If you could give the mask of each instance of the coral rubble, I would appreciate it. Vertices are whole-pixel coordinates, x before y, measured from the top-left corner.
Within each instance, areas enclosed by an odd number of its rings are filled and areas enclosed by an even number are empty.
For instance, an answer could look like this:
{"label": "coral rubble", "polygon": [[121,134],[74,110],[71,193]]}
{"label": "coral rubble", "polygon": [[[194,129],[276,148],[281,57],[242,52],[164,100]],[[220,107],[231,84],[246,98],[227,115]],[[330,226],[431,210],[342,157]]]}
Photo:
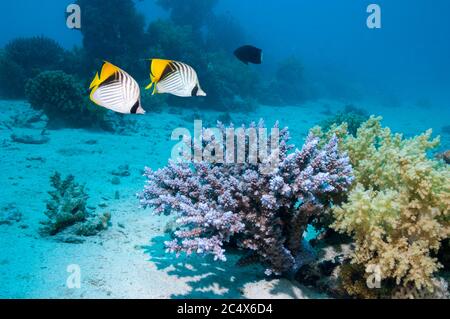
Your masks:
{"label": "coral rubble", "polygon": [[[268,141],[274,136],[280,147],[267,147],[268,153],[267,159],[254,162],[246,160],[242,163],[223,163],[211,161],[205,158],[200,161],[191,163],[171,161],[168,166],[156,171],[147,168],[145,174],[148,180],[144,190],[139,196],[144,207],[153,207],[156,214],[173,212],[178,215],[177,222],[180,228],[175,233],[175,240],[166,243],[169,252],[209,253],[214,255],[215,259],[226,260],[224,245],[236,245],[249,253],[241,262],[256,260],[267,266],[267,273],[284,274],[293,274],[308,258],[308,251],[302,243],[302,237],[308,224],[330,207],[334,201],[339,201],[342,195],[349,187],[353,179],[348,156],[338,150],[338,140],[334,137],[327,141],[323,147],[319,147],[319,139],[311,134],[302,149],[289,152],[294,147],[289,144],[289,132],[286,128],[279,131],[279,136],[270,135]],[[218,141],[225,138],[227,129],[219,122],[218,129],[218,139],[214,138],[208,130],[203,130],[201,140],[203,146],[208,147],[212,145],[216,151],[226,149],[226,145]],[[253,122],[249,128],[256,129],[260,138],[265,127],[262,121],[257,125]],[[267,171],[268,162],[279,157],[279,162]],[[247,136],[246,140],[246,150],[253,148]],[[250,151],[246,152],[245,158],[249,160]],[[245,134],[245,126],[240,133]],[[273,129],[278,129],[277,123]]]}

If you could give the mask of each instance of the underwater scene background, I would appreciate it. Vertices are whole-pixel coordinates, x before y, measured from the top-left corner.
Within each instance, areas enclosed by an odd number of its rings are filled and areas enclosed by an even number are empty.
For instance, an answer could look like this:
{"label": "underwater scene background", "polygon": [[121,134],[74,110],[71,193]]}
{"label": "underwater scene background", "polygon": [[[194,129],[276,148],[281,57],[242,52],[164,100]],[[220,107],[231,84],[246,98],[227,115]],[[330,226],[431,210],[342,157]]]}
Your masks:
{"label": "underwater scene background", "polygon": [[[218,0],[98,0],[48,1],[17,0],[0,4],[0,149],[0,298],[448,298],[450,211],[450,39],[449,0],[388,1]],[[254,129],[258,138],[264,134],[256,129],[277,128],[277,147],[259,140],[257,147],[267,146],[270,155],[280,160],[267,174],[265,161],[250,162],[251,140],[246,137],[244,163],[224,163],[205,160],[189,163],[172,162],[174,150],[186,132],[193,135],[196,121],[206,128],[218,127],[218,137],[227,137],[226,127]],[[138,82],[144,115],[115,113],[90,101],[90,83],[105,60],[128,72]],[[179,60],[194,68],[206,96],[181,97],[144,90],[150,81],[150,58]],[[262,64],[244,64],[234,54],[236,49],[249,43],[263,50]],[[226,150],[229,146],[201,130],[202,149]],[[81,26],[69,27],[79,10]]]}

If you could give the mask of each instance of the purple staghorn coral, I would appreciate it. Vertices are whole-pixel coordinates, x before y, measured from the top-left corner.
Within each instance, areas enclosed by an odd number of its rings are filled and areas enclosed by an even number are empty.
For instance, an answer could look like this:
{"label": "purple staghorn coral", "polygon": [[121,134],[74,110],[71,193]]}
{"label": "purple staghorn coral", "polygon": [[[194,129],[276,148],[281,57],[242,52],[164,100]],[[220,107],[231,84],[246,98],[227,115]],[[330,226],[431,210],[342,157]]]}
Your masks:
{"label": "purple staghorn coral", "polygon": [[[302,149],[290,152],[294,147],[288,144],[289,133],[287,127],[274,134],[274,130],[264,141],[267,145],[267,157],[253,162],[249,160],[252,147],[248,134],[245,138],[246,161],[239,163],[231,163],[225,160],[213,162],[204,160],[190,162],[172,161],[165,167],[156,171],[147,168],[145,175],[148,179],[144,190],[139,196],[144,207],[153,207],[156,214],[175,213],[179,215],[177,222],[181,227],[175,234],[175,240],[166,243],[167,250],[178,254],[182,252],[203,254],[212,253],[217,260],[226,260],[224,244],[232,244],[246,250],[248,254],[242,259],[242,263],[257,261],[268,267],[266,273],[289,274],[296,271],[304,262],[304,248],[302,244],[302,238],[308,224],[323,213],[336,200],[345,192],[353,181],[352,170],[347,154],[339,151],[336,137],[331,138],[323,147],[319,146],[319,138],[309,135]],[[203,129],[201,136],[201,146],[213,144],[216,154],[218,149],[225,152],[228,145],[224,141],[228,131],[220,122],[218,128],[220,138],[212,137],[208,130]],[[259,138],[265,127],[262,121],[257,125],[253,124],[249,128],[256,128]],[[186,137],[185,142],[191,147],[191,140]],[[269,161],[276,164],[267,169]],[[277,147],[272,144],[275,135]],[[237,153],[232,149],[236,159]],[[278,130],[278,122],[274,128]]]}

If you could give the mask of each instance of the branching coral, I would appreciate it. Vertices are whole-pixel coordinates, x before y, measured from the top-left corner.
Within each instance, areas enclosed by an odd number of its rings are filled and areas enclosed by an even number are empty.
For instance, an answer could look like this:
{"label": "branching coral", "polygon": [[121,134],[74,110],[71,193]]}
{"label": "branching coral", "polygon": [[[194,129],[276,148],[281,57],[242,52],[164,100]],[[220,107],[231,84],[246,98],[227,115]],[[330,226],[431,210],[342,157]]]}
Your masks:
{"label": "branching coral", "polygon": [[47,203],[47,209],[45,213],[48,218],[48,220],[42,222],[43,226],[41,230],[42,234],[53,236],[63,231],[68,229],[76,235],[90,236],[97,234],[98,232],[107,228],[111,215],[107,213],[99,215],[92,214],[87,209],[88,194],[86,193],[84,185],[81,185],[75,182],[74,176],[70,175],[65,179],[62,179],[60,173],[56,173],[50,178],[51,186],[55,189],[49,192],[50,199]]}
{"label": "branching coral", "polygon": [[49,218],[43,229],[43,232],[53,235],[73,224],[84,221],[88,215],[86,207],[88,196],[83,185],[80,185],[74,181],[74,177],[70,175],[65,180],[61,179],[61,175],[59,173],[55,173],[50,180],[54,190],[49,192],[51,198],[47,203],[47,209],[45,213],[48,218]]}
{"label": "branching coral", "polygon": [[[394,290],[397,286],[409,289],[415,289],[419,292],[431,292],[435,289],[434,276],[441,266],[435,256],[441,245],[441,241],[449,237],[450,231],[450,169],[441,163],[427,158],[427,151],[437,146],[440,139],[431,140],[431,130],[411,139],[404,139],[401,134],[392,134],[389,128],[381,128],[380,119],[372,117],[359,128],[356,138],[348,134],[340,143],[349,154],[354,170],[357,183],[350,192],[346,202],[333,208],[335,221],[332,227],[353,237],[356,247],[352,262],[367,270],[367,266],[378,267],[382,282],[386,285],[395,284],[389,289]],[[365,272],[362,277],[367,278],[371,272]],[[349,292],[355,289],[347,286]]]}
{"label": "branching coral", "polygon": [[49,119],[51,125],[61,121],[72,126],[87,127],[97,125],[103,118],[104,111],[100,109],[89,109],[85,94],[82,86],[78,83],[74,77],[61,71],[46,71],[41,73],[36,77],[28,81],[26,87],[26,94],[29,101],[33,108],[37,110],[43,110]]}
{"label": "branching coral", "polygon": [[[147,184],[140,196],[143,207],[153,207],[156,214],[173,212],[180,216],[177,221],[181,228],[175,233],[176,239],[166,243],[169,252],[206,253],[213,254],[216,259],[225,260],[224,245],[232,242],[249,252],[246,260],[256,259],[268,267],[268,273],[294,273],[305,261],[305,251],[302,246],[302,236],[309,222],[318,216],[346,191],[352,181],[352,172],[347,155],[338,151],[337,138],[331,138],[322,149],[318,147],[319,141],[317,137],[310,135],[302,149],[291,153],[292,145],[288,145],[289,133],[286,127],[277,134],[273,133],[267,140],[274,139],[280,147],[271,147],[268,141],[268,158],[249,161],[254,147],[248,136],[245,140],[246,150],[245,161],[229,162],[211,161],[206,158],[194,163],[178,162],[170,162],[168,166],[157,171],[146,169]],[[202,145],[216,155],[222,151],[226,153],[227,145],[223,142],[228,130],[219,123],[218,130],[214,135],[208,130],[203,130],[200,144],[194,141],[194,145]],[[260,137],[265,124],[261,121],[258,125],[253,124],[249,127]],[[245,127],[242,127],[236,138],[245,137]],[[279,159],[276,165],[271,165]],[[278,129],[278,123],[274,129]]]}

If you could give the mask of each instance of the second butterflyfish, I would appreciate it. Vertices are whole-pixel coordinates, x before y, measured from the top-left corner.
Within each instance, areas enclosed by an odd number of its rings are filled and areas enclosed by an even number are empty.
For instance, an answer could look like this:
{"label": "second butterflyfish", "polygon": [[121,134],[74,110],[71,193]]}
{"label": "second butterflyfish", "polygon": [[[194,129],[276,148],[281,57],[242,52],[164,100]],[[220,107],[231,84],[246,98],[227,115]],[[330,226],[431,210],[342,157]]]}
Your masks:
{"label": "second butterflyfish", "polygon": [[153,94],[158,93],[162,94],[166,93],[181,97],[202,96],[206,96],[206,93],[201,88],[196,71],[190,66],[184,63],[170,60],[158,59],[151,59],[150,72],[151,83],[145,89],[151,89],[153,85]]}
{"label": "second butterflyfish", "polygon": [[116,112],[126,114],[146,114],[141,104],[141,97],[140,88],[136,80],[123,70],[116,66],[110,63],[105,61],[102,67],[100,74],[98,72],[96,75],[90,86],[90,99],[98,105]]}

